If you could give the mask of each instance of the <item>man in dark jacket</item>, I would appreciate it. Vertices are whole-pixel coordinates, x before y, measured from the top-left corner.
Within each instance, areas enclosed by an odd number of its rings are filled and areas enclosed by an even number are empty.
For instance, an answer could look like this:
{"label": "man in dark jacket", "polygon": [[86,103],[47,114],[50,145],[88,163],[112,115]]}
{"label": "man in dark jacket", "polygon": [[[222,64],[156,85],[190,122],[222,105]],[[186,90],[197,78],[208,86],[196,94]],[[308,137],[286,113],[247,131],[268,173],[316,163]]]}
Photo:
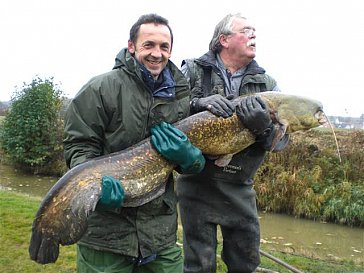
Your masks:
{"label": "man in dark jacket", "polygon": [[283,149],[289,140],[287,135],[273,148],[272,139],[275,134],[275,130],[267,107],[259,97],[253,96],[248,96],[235,108],[230,99],[241,95],[278,89],[276,81],[265,73],[264,69],[259,66],[255,60],[255,29],[246,19],[239,14],[225,16],[217,25],[207,53],[197,59],[184,61],[182,69],[192,88],[191,111],[196,112],[207,110],[218,116],[229,117],[235,112],[245,126],[256,135],[256,142],[241,152],[233,156],[232,160],[225,167],[219,167],[214,164],[214,158],[206,158],[206,164],[204,170],[198,174],[181,174],[177,180],[177,189],[184,234],[184,252],[185,256],[184,269],[185,273],[197,272],[202,273],[211,273],[216,271],[217,225],[221,227],[223,242],[222,258],[228,268],[228,273],[252,273],[260,263],[259,249],[260,239],[260,230],[256,205],[256,194],[253,188],[253,178],[257,170],[262,163],[267,152],[274,148],[277,151]]}
{"label": "man in dark jacket", "polygon": [[[131,29],[127,48],[120,51],[116,58],[114,70],[93,78],[83,87],[72,101],[66,113],[64,146],[67,165],[71,168],[89,159],[125,149],[151,135],[153,145],[164,157],[178,165],[181,172],[188,173],[198,173],[204,166],[205,160],[198,148],[194,147],[182,133],[170,124],[187,117],[189,113],[190,93],[187,81],[177,67],[170,61],[173,39],[172,31],[166,19],[155,14],[148,14],[140,17]],[[122,182],[111,176],[104,176],[100,182],[102,187],[101,196],[94,212],[90,215],[87,230],[77,245],[77,272],[99,272],[138,273],[145,272],[158,273],[162,272],[171,273],[182,272],[182,263],[181,249],[176,246],[177,215],[176,210],[176,199],[172,176],[168,178],[164,194],[157,198],[139,207],[123,207],[124,192]]]}

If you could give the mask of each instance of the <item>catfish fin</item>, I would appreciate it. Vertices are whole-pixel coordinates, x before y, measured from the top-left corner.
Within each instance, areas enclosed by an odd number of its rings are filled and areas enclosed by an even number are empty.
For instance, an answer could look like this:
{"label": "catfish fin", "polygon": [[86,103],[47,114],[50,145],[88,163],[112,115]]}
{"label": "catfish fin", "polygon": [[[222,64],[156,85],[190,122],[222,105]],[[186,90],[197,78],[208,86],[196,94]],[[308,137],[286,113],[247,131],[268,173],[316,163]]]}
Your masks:
{"label": "catfish fin", "polygon": [[29,249],[29,252],[31,259],[41,264],[53,263],[57,260],[59,253],[59,245],[57,241],[58,240],[53,240],[53,238],[44,237],[41,233],[34,229],[34,225],[33,227],[33,232],[31,237],[31,241]]}
{"label": "catfish fin", "polygon": [[274,136],[272,142],[271,150],[269,151],[273,151],[280,140],[282,139],[286,132],[288,127],[286,124],[281,123],[277,126],[276,127],[276,131]]}
{"label": "catfish fin", "polygon": [[227,166],[230,162],[233,156],[233,154],[226,154],[228,155],[224,155],[220,157],[219,157],[214,161],[215,165],[220,166],[218,167],[223,167]]}

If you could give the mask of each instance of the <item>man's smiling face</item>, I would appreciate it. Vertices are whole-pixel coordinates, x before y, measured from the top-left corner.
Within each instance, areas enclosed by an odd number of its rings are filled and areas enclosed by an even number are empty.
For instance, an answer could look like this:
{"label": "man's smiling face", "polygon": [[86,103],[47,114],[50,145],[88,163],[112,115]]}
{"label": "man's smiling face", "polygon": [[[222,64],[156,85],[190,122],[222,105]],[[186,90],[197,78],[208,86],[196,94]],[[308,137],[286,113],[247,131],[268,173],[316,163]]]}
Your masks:
{"label": "man's smiling face", "polygon": [[164,68],[166,66],[171,55],[172,46],[171,41],[171,35],[170,31],[167,26],[159,24],[151,23],[146,24],[142,24],[139,29],[135,44],[131,41],[128,42],[128,49],[131,54],[134,54],[135,58],[147,68],[155,79],[157,79],[159,75]]}

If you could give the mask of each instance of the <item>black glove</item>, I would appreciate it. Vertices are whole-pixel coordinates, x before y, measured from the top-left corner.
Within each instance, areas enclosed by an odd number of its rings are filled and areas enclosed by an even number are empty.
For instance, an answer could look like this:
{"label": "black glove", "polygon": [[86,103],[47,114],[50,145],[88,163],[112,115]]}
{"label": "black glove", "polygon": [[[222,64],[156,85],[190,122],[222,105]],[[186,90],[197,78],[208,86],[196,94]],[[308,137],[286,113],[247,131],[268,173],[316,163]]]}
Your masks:
{"label": "black glove", "polygon": [[226,118],[232,116],[232,115],[234,111],[234,106],[232,102],[228,99],[224,97],[219,94],[215,94],[204,98],[200,98],[196,100],[192,103],[193,111],[198,112],[206,110],[210,111],[211,113],[219,117],[223,117]]}
{"label": "black glove", "polygon": [[263,100],[259,97],[253,96],[249,96],[243,98],[241,102],[237,105],[236,109],[236,113],[243,125],[253,133],[256,137],[261,138],[265,136],[269,136],[272,130],[273,126],[268,107],[266,105]]}

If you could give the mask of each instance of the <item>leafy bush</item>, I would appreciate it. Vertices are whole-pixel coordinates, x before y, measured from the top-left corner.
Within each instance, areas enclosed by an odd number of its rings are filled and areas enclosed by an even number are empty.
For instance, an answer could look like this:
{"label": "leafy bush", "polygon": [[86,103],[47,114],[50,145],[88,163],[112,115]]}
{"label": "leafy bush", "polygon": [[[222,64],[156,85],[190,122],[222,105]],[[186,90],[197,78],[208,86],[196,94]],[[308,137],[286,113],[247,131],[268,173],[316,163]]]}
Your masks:
{"label": "leafy bush", "polygon": [[323,211],[323,215],[326,220],[338,222],[347,224],[352,225],[359,223],[364,223],[364,187],[361,185],[351,185],[353,184],[348,182],[344,182],[338,185],[330,186],[327,191],[328,198],[325,207]]}
{"label": "leafy bush", "polygon": [[1,126],[0,143],[1,148],[10,162],[23,168],[36,172],[41,168],[51,165],[62,153],[62,134],[63,122],[59,114],[62,106],[62,98],[61,100],[62,91],[53,82],[53,78],[46,79],[34,78],[30,84],[25,83],[21,89],[15,90],[11,99],[12,105],[10,110],[5,117]]}

